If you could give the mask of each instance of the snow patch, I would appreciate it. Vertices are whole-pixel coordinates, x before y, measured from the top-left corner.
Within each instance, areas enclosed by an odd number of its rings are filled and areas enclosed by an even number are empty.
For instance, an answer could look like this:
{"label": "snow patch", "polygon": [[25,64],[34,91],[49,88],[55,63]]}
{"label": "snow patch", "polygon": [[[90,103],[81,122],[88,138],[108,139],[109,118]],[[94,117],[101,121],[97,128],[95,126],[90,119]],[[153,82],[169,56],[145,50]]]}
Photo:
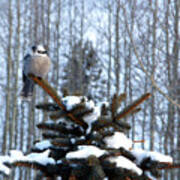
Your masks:
{"label": "snow patch", "polygon": [[89,114],[88,115],[83,117],[83,120],[88,124],[88,128],[86,132],[87,134],[90,133],[92,127],[92,123],[96,121],[100,116],[101,115],[101,111],[100,111],[99,107],[94,107],[93,110],[93,112]]}
{"label": "snow patch", "polygon": [[84,116],[83,118],[84,122],[86,122],[88,125],[87,134],[91,131],[92,125],[93,121],[94,122],[100,117],[101,113],[101,106],[96,106],[94,102],[95,101],[89,100],[88,99],[88,98],[84,96],[67,96],[62,99],[62,101],[68,111],[70,110],[78,104],[82,102],[84,102],[86,108],[90,110],[92,109],[93,110],[91,114],[90,112],[89,114]]}
{"label": "snow patch", "polygon": [[172,157],[170,157],[170,156],[159,153],[160,152],[147,151],[140,149],[135,149],[131,150],[132,154],[136,157],[136,161],[138,165],[139,164],[141,163],[143,159],[150,157],[152,161],[155,161],[167,163],[172,163],[173,161]]}
{"label": "snow patch", "polygon": [[0,161],[0,171],[7,175],[11,174],[10,173],[10,169],[2,163]]}
{"label": "snow patch", "polygon": [[36,162],[43,165],[51,164],[55,164],[55,160],[52,158],[48,157],[48,156],[50,152],[50,150],[47,150],[42,153],[32,153],[26,156],[24,156],[26,160],[26,157],[28,161],[31,162]]}
{"label": "snow patch", "polygon": [[83,96],[66,96],[68,97],[64,97],[62,100],[63,103],[68,111],[70,110],[76,105],[82,102],[82,100],[83,100],[87,101],[87,97]]}
{"label": "snow patch", "polygon": [[44,150],[50,148],[52,145],[50,141],[48,140],[44,140],[35,144],[35,148],[39,149],[40,150]]}
{"label": "snow patch", "polygon": [[113,157],[109,158],[109,161],[113,163],[116,163],[116,166],[122,168],[130,170],[138,174],[139,175],[141,175],[143,172],[141,169],[136,166],[137,165],[133,163],[133,162],[126,158],[122,156],[117,156],[119,157]]}
{"label": "snow patch", "polygon": [[89,157],[91,155],[95,155],[93,156],[99,157],[108,152],[106,152],[106,151],[99,148],[95,146],[89,145],[85,146],[87,145],[81,145],[83,146],[78,146],[78,150],[76,151],[70,152],[66,154],[66,158],[69,159],[77,158],[75,159],[85,158]]}
{"label": "snow patch", "polygon": [[35,162],[44,165],[51,164],[55,164],[55,160],[52,158],[48,157],[50,152],[50,150],[47,150],[41,153],[30,153],[29,155],[25,156],[21,151],[15,150],[11,150],[10,152],[10,156],[0,156],[0,171],[7,175],[11,174],[10,173],[10,169],[3,163],[8,163],[12,164],[16,162],[27,162],[31,163]]}
{"label": "snow patch", "polygon": [[106,143],[107,147],[112,148],[119,149],[121,147],[127,150],[129,150],[132,146],[132,141],[128,138],[127,138],[125,134],[120,132],[115,132],[114,135],[106,137],[105,136],[104,142]]}

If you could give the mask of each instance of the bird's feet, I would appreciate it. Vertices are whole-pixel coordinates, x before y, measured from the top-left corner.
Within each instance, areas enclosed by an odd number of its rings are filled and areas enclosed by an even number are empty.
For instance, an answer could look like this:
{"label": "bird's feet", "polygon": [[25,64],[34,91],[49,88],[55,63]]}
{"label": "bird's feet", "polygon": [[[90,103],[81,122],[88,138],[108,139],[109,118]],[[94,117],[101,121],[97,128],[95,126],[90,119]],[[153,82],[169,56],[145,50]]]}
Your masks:
{"label": "bird's feet", "polygon": [[34,94],[30,93],[26,95],[22,92],[21,91],[20,97],[22,101],[32,102],[30,101],[32,101],[32,97],[33,95]]}

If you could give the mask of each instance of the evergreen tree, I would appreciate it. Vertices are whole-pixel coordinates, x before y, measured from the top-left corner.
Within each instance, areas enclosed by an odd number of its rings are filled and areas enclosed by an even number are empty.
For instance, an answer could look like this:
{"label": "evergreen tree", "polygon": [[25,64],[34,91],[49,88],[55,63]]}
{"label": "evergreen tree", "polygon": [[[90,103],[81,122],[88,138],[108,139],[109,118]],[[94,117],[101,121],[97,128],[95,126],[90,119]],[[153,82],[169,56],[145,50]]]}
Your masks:
{"label": "evergreen tree", "polygon": [[64,83],[63,81],[62,87],[63,87],[68,90],[69,94],[78,94],[91,97],[93,99],[99,100],[104,98],[106,94],[105,89],[106,82],[103,76],[103,67],[97,53],[92,44],[90,41],[86,41],[83,45],[80,40],[78,43],[77,43],[73,46],[71,55],[65,55],[65,56],[68,60],[66,65],[64,69],[65,73],[63,77]]}
{"label": "evergreen tree", "polygon": [[47,92],[56,103],[46,103],[38,104],[36,107],[46,112],[48,111],[50,116],[50,121],[40,123],[36,126],[43,131],[43,136],[44,140],[35,143],[30,153],[25,155],[21,151],[11,150],[9,156],[0,156],[0,171],[7,175],[10,173],[9,169],[10,165],[28,167],[40,170],[40,174],[36,175],[36,179],[43,179],[43,177],[54,180],[58,177],[60,177],[64,180],[82,180],[86,179],[91,180],[102,180],[106,179],[113,180],[150,180],[152,176],[157,177],[161,176],[160,170],[180,167],[180,165],[173,162],[172,157],[155,152],[142,150],[142,149],[137,150],[132,148],[133,141],[126,137],[124,133],[130,129],[130,125],[126,122],[124,120],[128,115],[136,113],[140,110],[138,106],[143,102],[149,98],[152,94],[146,93],[123,109],[120,110],[122,101],[126,98],[126,94],[116,95],[115,93],[110,102],[102,103],[99,107],[95,103],[84,96],[68,96],[60,98],[54,89],[45,81],[34,76],[30,76],[33,80]]}

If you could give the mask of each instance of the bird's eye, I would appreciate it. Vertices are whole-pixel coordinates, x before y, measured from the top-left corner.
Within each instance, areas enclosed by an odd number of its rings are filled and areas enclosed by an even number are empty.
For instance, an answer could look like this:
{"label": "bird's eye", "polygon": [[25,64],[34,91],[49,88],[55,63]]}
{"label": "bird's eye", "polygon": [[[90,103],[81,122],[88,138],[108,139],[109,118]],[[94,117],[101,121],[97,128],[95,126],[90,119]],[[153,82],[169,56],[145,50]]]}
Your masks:
{"label": "bird's eye", "polygon": [[47,54],[47,51],[42,51],[38,50],[37,52],[40,54]]}

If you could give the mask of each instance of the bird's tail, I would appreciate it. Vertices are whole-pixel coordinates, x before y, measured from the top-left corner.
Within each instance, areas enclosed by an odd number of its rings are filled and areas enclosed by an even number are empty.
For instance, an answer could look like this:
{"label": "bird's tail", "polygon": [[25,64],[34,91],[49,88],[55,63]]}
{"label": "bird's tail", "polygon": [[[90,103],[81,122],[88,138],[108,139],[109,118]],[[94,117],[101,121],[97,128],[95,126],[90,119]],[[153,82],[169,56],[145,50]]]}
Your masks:
{"label": "bird's tail", "polygon": [[20,95],[23,100],[27,101],[31,101],[33,95],[34,83],[33,81],[28,78],[26,78],[26,80],[24,82],[23,88]]}

